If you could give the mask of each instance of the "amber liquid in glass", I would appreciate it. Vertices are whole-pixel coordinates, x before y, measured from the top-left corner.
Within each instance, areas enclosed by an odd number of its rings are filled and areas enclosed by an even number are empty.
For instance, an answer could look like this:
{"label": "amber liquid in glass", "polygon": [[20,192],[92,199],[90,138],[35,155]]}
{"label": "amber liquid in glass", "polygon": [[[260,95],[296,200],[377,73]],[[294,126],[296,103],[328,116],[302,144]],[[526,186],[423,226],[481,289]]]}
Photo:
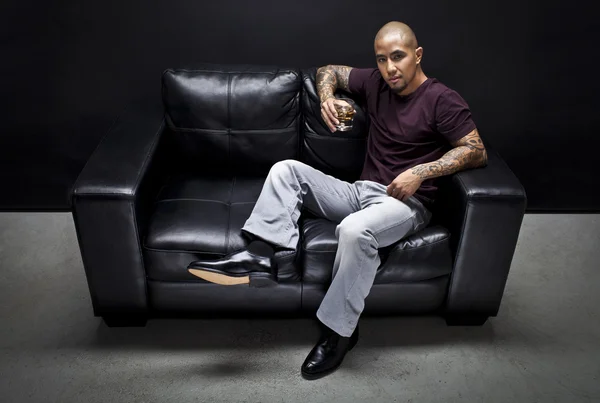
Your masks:
{"label": "amber liquid in glass", "polygon": [[344,106],[336,106],[337,115],[339,123],[336,127],[339,131],[347,131],[352,129],[352,125],[353,117],[355,113],[354,109],[352,107]]}

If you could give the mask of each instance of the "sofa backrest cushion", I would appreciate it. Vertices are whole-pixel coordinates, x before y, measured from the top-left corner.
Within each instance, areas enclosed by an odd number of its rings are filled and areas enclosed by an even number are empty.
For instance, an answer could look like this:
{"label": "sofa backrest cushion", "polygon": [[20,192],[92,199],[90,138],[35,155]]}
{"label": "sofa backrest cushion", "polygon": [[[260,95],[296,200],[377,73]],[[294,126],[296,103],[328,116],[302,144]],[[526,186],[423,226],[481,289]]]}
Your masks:
{"label": "sofa backrest cushion", "polygon": [[349,98],[354,102],[356,111],[353,121],[353,130],[343,132],[339,131],[331,132],[322,119],[320,101],[316,89],[316,68],[302,70],[302,78],[303,84],[302,101],[303,121],[301,127],[302,131],[301,152],[301,160],[306,163],[326,173],[344,180],[352,181],[357,180],[360,175],[364,161],[366,148],[366,139],[368,132],[369,120],[362,100],[351,94],[339,91],[334,95],[338,98]]}
{"label": "sofa backrest cushion", "polygon": [[167,123],[179,156],[208,174],[217,174],[227,172],[249,174],[266,174],[274,163],[281,160],[299,157],[299,140],[301,73],[297,70],[258,66],[205,65],[191,69],[168,69],[162,75],[162,95]]}

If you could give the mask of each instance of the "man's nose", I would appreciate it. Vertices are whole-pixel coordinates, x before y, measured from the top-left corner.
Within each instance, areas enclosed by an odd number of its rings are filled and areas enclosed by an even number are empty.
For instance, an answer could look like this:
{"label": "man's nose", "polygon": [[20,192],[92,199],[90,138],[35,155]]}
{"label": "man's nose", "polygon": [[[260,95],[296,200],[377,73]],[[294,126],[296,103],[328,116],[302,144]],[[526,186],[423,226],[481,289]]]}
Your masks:
{"label": "man's nose", "polygon": [[396,72],[396,68],[394,64],[392,62],[388,61],[387,66],[386,66],[388,74],[392,75],[393,74]]}

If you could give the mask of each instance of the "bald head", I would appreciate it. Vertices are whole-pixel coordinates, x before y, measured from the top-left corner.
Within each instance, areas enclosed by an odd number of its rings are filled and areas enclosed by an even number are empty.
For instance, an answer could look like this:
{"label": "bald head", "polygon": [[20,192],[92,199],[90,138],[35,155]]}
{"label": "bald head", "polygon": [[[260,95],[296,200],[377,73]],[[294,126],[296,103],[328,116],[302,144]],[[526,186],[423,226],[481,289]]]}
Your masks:
{"label": "bald head", "polygon": [[415,49],[419,46],[415,35],[411,28],[407,25],[401,22],[396,21],[392,21],[384,25],[378,32],[375,38],[375,42],[386,39],[394,39],[399,40],[406,46],[411,49]]}

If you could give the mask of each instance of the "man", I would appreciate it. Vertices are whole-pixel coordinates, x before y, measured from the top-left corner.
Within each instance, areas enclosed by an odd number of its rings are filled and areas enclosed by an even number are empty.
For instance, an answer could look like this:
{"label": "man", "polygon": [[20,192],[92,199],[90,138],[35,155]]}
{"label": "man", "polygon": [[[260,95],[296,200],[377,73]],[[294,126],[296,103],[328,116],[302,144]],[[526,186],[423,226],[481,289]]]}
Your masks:
{"label": "man", "polygon": [[374,41],[377,69],[360,69],[343,66],[325,66],[317,70],[317,89],[321,102],[321,117],[333,133],[338,122],[334,105],[344,102],[333,97],[338,88],[364,97],[371,122],[364,165],[360,180],[353,183],[344,182],[297,161],[289,160],[276,163],[270,171],[254,209],[242,229],[252,240],[246,250],[236,252],[218,260],[192,262],[187,269],[194,275],[218,284],[248,284],[252,286],[264,286],[274,282],[275,269],[272,257],[277,249],[295,249],[299,240],[298,221],[301,207],[337,223],[336,232],[338,247],[334,264],[332,281],[317,312],[317,318],[323,323],[323,334],[302,365],[301,374],[308,379],[317,379],[337,369],[347,353],[358,341],[358,320],[380,264],[378,248],[385,247],[427,226],[431,217],[430,209],[436,194],[435,178],[465,169],[484,166],[487,162],[487,154],[471,116],[468,105],[458,94],[435,79],[426,77],[421,66],[423,51],[410,27],[400,22],[390,22],[380,29]]}

